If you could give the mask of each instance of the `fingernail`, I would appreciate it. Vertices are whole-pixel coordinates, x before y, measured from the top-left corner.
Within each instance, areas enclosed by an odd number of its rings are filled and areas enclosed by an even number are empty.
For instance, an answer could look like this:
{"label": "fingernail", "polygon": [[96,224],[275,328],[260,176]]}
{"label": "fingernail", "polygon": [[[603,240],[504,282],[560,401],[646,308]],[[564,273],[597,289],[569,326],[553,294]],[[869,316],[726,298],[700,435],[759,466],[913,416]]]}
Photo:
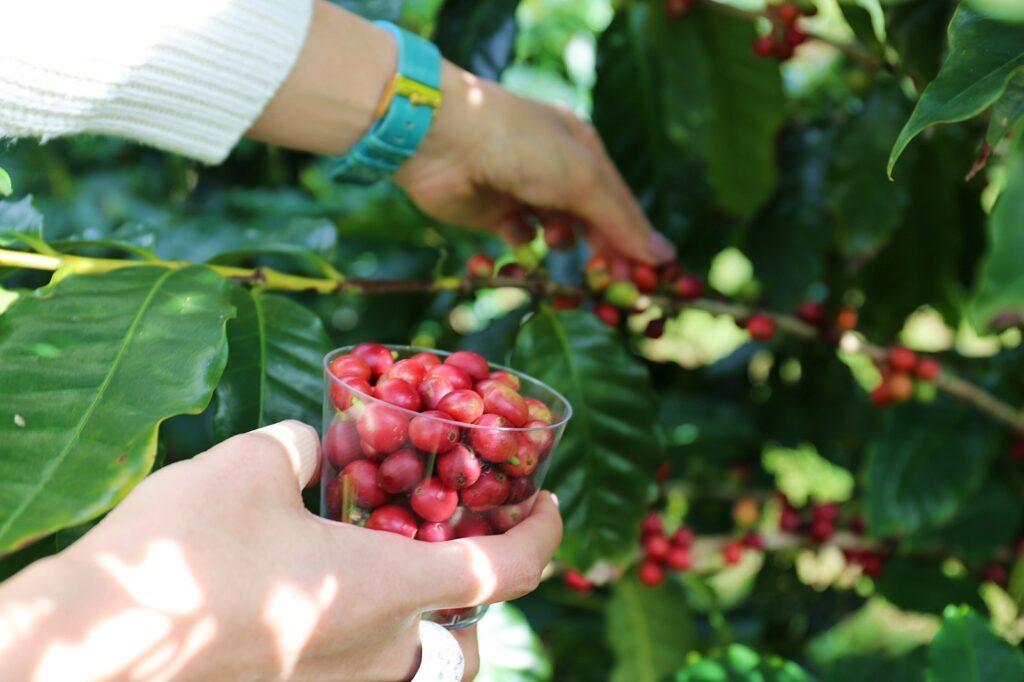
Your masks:
{"label": "fingernail", "polygon": [[669,261],[675,258],[677,254],[676,248],[659,232],[653,232],[649,240],[649,249],[653,256],[661,262]]}
{"label": "fingernail", "polygon": [[552,501],[556,507],[556,508],[560,508],[560,502],[556,494],[550,492],[550,496]]}

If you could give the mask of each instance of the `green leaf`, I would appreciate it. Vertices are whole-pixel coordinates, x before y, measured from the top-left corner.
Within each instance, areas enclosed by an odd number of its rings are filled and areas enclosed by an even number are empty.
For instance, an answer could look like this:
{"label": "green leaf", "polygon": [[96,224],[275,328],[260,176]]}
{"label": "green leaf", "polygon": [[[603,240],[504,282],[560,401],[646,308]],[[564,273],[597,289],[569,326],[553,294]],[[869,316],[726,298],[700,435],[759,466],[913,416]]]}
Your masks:
{"label": "green leaf", "polygon": [[331,346],[320,318],[303,306],[283,296],[237,286],[232,293],[232,302],[238,311],[236,318],[227,324],[229,353],[227,366],[216,391],[217,399],[213,425],[215,438],[219,440],[286,419],[297,419],[308,424],[318,425],[321,417],[323,387],[321,362]]}
{"label": "green leaf", "polygon": [[944,615],[944,624],[930,646],[929,655],[931,666],[929,682],[1018,682],[1024,678],[1024,654],[994,634],[988,623],[965,607],[950,607]]}
{"label": "green leaf", "polygon": [[7,171],[0,167],[0,197],[8,197],[13,191],[13,186],[11,178]]}
{"label": "green leaf", "polygon": [[1002,549],[1012,545],[1017,533],[1023,512],[1016,497],[1005,484],[993,481],[988,483],[970,498],[964,502],[951,520],[940,527],[923,531],[907,539],[906,547],[910,549],[919,548],[926,550],[942,547],[964,560],[981,562],[995,555]]}
{"label": "green leaf", "polygon": [[225,280],[207,268],[168,269],[135,266],[96,276],[72,276],[19,300],[0,320],[0,460],[0,551],[8,551],[46,533],[89,520],[112,507],[143,478],[153,465],[159,423],[173,415],[200,412],[209,401],[227,359],[225,324],[232,314]]}
{"label": "green leaf", "polygon": [[938,76],[924,91],[913,112],[893,146],[888,163],[888,172],[890,176],[897,161],[911,140],[931,125],[965,120],[975,116],[994,103],[1003,93],[1011,79],[1024,68],[1024,26],[1002,24],[965,5],[961,5],[954,15],[949,28],[949,54]]}
{"label": "green leaf", "polygon": [[748,647],[738,644],[732,644],[724,652],[695,661],[679,672],[675,678],[677,682],[812,682],[813,678],[795,663],[775,656],[762,656]]}
{"label": "green leaf", "polygon": [[543,644],[521,611],[506,602],[490,606],[485,617],[478,626],[481,665],[475,682],[546,682],[552,678],[551,662]]}
{"label": "green leaf", "polygon": [[906,535],[945,523],[955,515],[963,501],[980,486],[996,450],[996,431],[986,420],[967,407],[939,400],[931,405],[911,404],[889,409],[881,433],[868,449],[865,506],[869,531],[876,537]]}
{"label": "green leaf", "polygon": [[444,56],[460,66],[483,78],[497,81],[504,70],[511,62],[514,54],[516,35],[516,10],[519,0],[490,0],[484,3],[473,0],[446,0],[438,16],[434,39]]}
{"label": "green leaf", "polygon": [[[17,201],[0,201],[0,232],[23,233],[31,237],[42,239],[43,215],[33,206],[33,198],[30,194]],[[8,238],[0,234],[0,246],[11,244],[18,240],[12,238]]]}
{"label": "green leaf", "polygon": [[944,55],[946,30],[956,2],[929,0],[909,0],[887,8],[887,38],[899,55],[900,66],[918,83],[924,84],[935,78],[939,71]]}
{"label": "green leaf", "polygon": [[641,584],[633,574],[616,581],[607,609],[607,627],[606,638],[615,655],[616,664],[610,675],[611,682],[657,682],[676,671],[685,663],[688,653],[697,643],[694,621],[686,602],[685,593],[679,583],[669,579],[655,589]]}
{"label": "green leaf", "polygon": [[922,648],[906,656],[891,658],[876,656],[859,656],[840,659],[830,666],[824,682],[863,682],[868,679],[874,682],[925,682],[925,662]]}
{"label": "green leaf", "polygon": [[664,445],[657,426],[657,404],[646,368],[628,352],[619,339],[591,313],[582,311],[556,312],[545,306],[524,325],[513,353],[513,366],[559,390],[572,405],[574,411],[545,482],[558,493],[566,531],[560,551],[565,561],[584,569],[600,558],[623,564],[631,558],[638,540],[639,524],[644,513],[647,487],[664,456]]}
{"label": "green leaf", "polygon": [[986,140],[990,146],[994,146],[1003,138],[1024,114],[1024,74],[1018,74],[1009,83],[1001,98],[993,105]]}
{"label": "green leaf", "polygon": [[984,606],[979,594],[979,582],[975,579],[963,574],[950,575],[945,572],[941,563],[932,559],[903,557],[896,557],[887,561],[881,576],[875,582],[877,593],[901,609],[923,613],[941,614],[950,603],[968,603],[979,608]]}
{"label": "green leaf", "polygon": [[1007,22],[1024,23],[1024,7],[1016,0],[968,0],[970,4],[980,11],[995,19]]}
{"label": "green leaf", "polygon": [[1024,268],[1020,268],[1020,254],[1024,253],[1024,134],[1017,139],[1006,161],[1006,183],[989,218],[989,244],[987,252],[981,261],[977,287],[969,305],[969,316],[976,329],[986,330],[1001,317],[1007,316],[1013,319],[1024,319]]}

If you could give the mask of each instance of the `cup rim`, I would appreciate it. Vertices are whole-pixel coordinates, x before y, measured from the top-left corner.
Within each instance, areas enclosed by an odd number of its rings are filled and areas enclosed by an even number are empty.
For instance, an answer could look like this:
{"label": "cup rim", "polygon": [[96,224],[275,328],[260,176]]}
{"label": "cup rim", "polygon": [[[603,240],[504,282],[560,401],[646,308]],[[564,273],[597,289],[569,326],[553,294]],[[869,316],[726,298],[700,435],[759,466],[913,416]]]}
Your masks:
{"label": "cup rim", "polygon": [[[488,360],[488,364],[492,371],[505,371],[517,376],[520,380],[540,387],[554,395],[563,405],[562,419],[542,427],[519,427],[505,426],[501,427],[470,424],[453,419],[446,419],[426,414],[429,419],[454,425],[460,428],[496,430],[514,432],[536,432],[546,430],[556,430],[566,425],[573,415],[573,406],[561,393],[547,384],[518,370]],[[358,388],[347,383],[329,371],[329,364],[337,356],[351,352],[357,344],[337,348],[327,353],[322,360],[322,364],[325,378],[343,385],[347,389],[369,401],[379,403],[412,416],[424,416],[424,412],[419,412],[391,404],[371,394],[365,393]],[[392,351],[411,354],[422,353],[430,353],[444,358],[458,351],[450,351],[406,345],[392,344],[378,344]]]}

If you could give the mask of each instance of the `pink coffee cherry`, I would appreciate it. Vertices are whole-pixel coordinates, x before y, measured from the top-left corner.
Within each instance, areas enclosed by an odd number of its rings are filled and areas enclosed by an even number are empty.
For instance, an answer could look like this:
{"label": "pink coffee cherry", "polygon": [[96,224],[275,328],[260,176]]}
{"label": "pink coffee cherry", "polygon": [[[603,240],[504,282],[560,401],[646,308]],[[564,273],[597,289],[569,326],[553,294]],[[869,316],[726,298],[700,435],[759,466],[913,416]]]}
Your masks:
{"label": "pink coffee cherry", "polygon": [[424,522],[419,528],[416,538],[418,540],[428,542],[442,542],[454,539],[456,535],[455,528],[450,522]]}
{"label": "pink coffee cherry", "polygon": [[448,380],[454,390],[472,388],[473,382],[469,375],[462,369],[453,365],[441,364],[428,371],[428,376],[441,376]]}
{"label": "pink coffee cherry", "polygon": [[536,492],[536,487],[534,481],[528,477],[510,478],[510,485],[509,494],[506,502],[510,504],[521,502],[533,496]]}
{"label": "pink coffee cherry", "polygon": [[329,363],[328,368],[329,372],[335,376],[341,378],[346,378],[361,379],[364,381],[369,381],[371,377],[371,370],[369,366],[362,358],[352,355],[342,355],[335,358]]}
{"label": "pink coffee cherry", "polygon": [[494,379],[488,378],[474,384],[473,390],[481,396],[485,396],[486,392],[495,386],[504,383]]}
{"label": "pink coffee cherry", "polygon": [[518,447],[518,439],[515,431],[500,430],[509,424],[504,417],[493,414],[485,414],[474,423],[480,427],[492,427],[490,428],[469,428],[471,443],[477,455],[488,461],[498,463],[504,462],[516,454]]}
{"label": "pink coffee cherry", "polygon": [[380,403],[366,405],[356,421],[357,429],[361,439],[377,453],[386,453],[395,451],[404,443],[408,434],[409,424],[408,416],[394,408]]}
{"label": "pink coffee cherry", "polygon": [[350,491],[354,496],[357,505],[367,508],[376,508],[388,502],[388,495],[379,486],[379,470],[376,464],[367,460],[359,460],[349,463],[339,475],[344,493]]}
{"label": "pink coffee cherry", "polygon": [[516,433],[519,443],[519,447],[516,454],[500,465],[502,469],[510,477],[526,477],[532,475],[536,470],[541,460],[540,451],[529,438],[526,433]]}
{"label": "pink coffee cherry", "polygon": [[374,510],[370,515],[366,524],[366,528],[403,535],[409,538],[414,538],[418,530],[417,522],[415,516],[405,508],[394,505],[385,505]]}
{"label": "pink coffee cherry", "polygon": [[430,375],[429,373],[419,386],[419,392],[421,399],[421,407],[430,410],[438,409],[441,400],[456,389],[449,379],[440,375]]}
{"label": "pink coffee cherry", "polygon": [[343,489],[340,477],[336,476],[332,476],[325,487],[323,500],[326,508],[328,518],[335,520],[340,520],[340,514],[343,503]]}
{"label": "pink coffee cherry", "polygon": [[426,372],[441,364],[440,358],[435,354],[427,352],[420,352],[410,357],[409,360],[421,365]]}
{"label": "pink coffee cherry", "polygon": [[509,495],[510,485],[508,478],[502,473],[493,470],[484,472],[476,483],[461,492],[462,503],[473,512],[486,511],[497,507],[505,503]]}
{"label": "pink coffee cherry", "polygon": [[504,533],[520,523],[528,514],[526,503],[518,503],[499,507],[490,512],[489,516],[492,526],[500,533]]}
{"label": "pink coffee cherry", "polygon": [[406,382],[414,388],[418,388],[422,382],[426,375],[426,370],[423,365],[410,359],[404,359],[394,363],[390,369],[382,376],[382,380],[387,379],[400,379]]}
{"label": "pink coffee cherry", "polygon": [[507,385],[515,391],[520,391],[520,380],[518,376],[507,371],[500,370],[489,373],[488,379],[501,382]]}
{"label": "pink coffee cherry", "polygon": [[371,375],[375,378],[381,376],[389,370],[394,363],[394,358],[390,350],[379,344],[366,342],[358,344],[352,349],[351,354],[364,360],[371,370]]}
{"label": "pink coffee cherry", "polygon": [[374,389],[374,394],[378,399],[401,408],[418,412],[421,406],[421,398],[416,389],[406,381],[397,378],[387,379],[381,379]]}
{"label": "pink coffee cherry", "polygon": [[448,487],[459,491],[476,483],[482,473],[482,463],[470,449],[460,443],[437,459],[437,474],[443,484]]}
{"label": "pink coffee cherry", "polygon": [[360,447],[366,458],[375,461],[379,460],[386,454],[379,451],[365,441],[360,441]]}
{"label": "pink coffee cherry", "polygon": [[413,418],[409,426],[409,438],[413,445],[422,451],[431,454],[448,452],[459,442],[460,430],[458,426],[448,422],[453,421],[451,415],[437,410],[429,410]]}
{"label": "pink coffee cherry", "polygon": [[424,464],[420,457],[410,449],[402,449],[387,456],[381,463],[379,469],[379,487],[387,493],[396,494],[412,491],[424,478]]}
{"label": "pink coffee cherry", "polygon": [[360,440],[354,420],[339,420],[330,425],[324,439],[323,449],[328,462],[336,469],[341,469],[351,462],[362,457],[362,452],[360,448]]}
{"label": "pink coffee cherry", "polygon": [[467,351],[459,351],[453,353],[445,359],[444,364],[457,367],[466,372],[473,380],[478,381],[487,378],[490,373],[489,364],[486,359],[479,354]]}
{"label": "pink coffee cherry", "polygon": [[529,441],[533,446],[541,459],[548,454],[554,442],[554,433],[547,422],[539,421],[530,421],[523,425],[523,428],[531,430],[520,432],[522,440]]}
{"label": "pink coffee cherry", "polygon": [[459,389],[451,392],[444,396],[437,405],[437,409],[447,413],[457,420],[466,423],[472,424],[484,414],[484,401],[475,391],[468,389]]}
{"label": "pink coffee cherry", "polygon": [[528,408],[522,396],[513,389],[502,383],[496,382],[483,393],[483,401],[486,412],[502,416],[514,427],[521,427],[528,420]]}
{"label": "pink coffee cherry", "polygon": [[546,404],[536,398],[528,397],[524,397],[524,401],[527,405],[529,421],[541,421],[551,425],[553,419],[552,412]]}
{"label": "pink coffee cherry", "polygon": [[410,502],[413,509],[418,515],[428,521],[435,522],[441,522],[446,521],[452,517],[458,505],[459,498],[457,492],[444,486],[437,478],[430,478],[417,487],[410,496]]}
{"label": "pink coffee cherry", "polygon": [[455,533],[456,537],[461,538],[487,536],[494,534],[494,530],[486,520],[480,516],[473,514],[463,513],[455,527]]}
{"label": "pink coffee cherry", "polygon": [[365,397],[359,396],[371,396],[373,392],[372,388],[368,382],[364,380],[356,378],[339,378],[331,381],[330,394],[333,403],[338,410],[346,410],[361,400],[365,401]]}

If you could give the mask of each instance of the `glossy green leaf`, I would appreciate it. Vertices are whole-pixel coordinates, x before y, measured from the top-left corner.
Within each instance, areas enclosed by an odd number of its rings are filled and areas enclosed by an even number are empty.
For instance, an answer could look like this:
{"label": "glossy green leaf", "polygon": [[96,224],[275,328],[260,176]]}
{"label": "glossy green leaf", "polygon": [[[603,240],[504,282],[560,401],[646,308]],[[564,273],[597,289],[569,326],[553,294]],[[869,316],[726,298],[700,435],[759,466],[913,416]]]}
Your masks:
{"label": "glossy green leaf", "polygon": [[923,552],[938,547],[946,548],[964,561],[983,562],[998,554],[1001,550],[1012,545],[1019,529],[1023,511],[1016,497],[1005,484],[994,481],[990,481],[962,504],[954,517],[940,527],[922,531],[907,539],[906,547],[911,551],[919,547]]}
{"label": "glossy green leaf", "polygon": [[1024,23],[1024,6],[1017,0],[967,0],[971,5],[983,13],[997,20],[1007,22]]}
{"label": "glossy green leaf", "polygon": [[944,624],[928,649],[931,668],[928,682],[1019,682],[1024,679],[1024,653],[997,636],[986,621],[965,607],[950,607],[944,615]]}
{"label": "glossy green leaf", "polygon": [[13,191],[13,184],[10,176],[6,170],[0,167],[0,197],[8,197]]}
{"label": "glossy green leaf", "polygon": [[1024,74],[1019,73],[1009,82],[1003,94],[993,106],[986,138],[988,144],[994,146],[1005,136],[1024,115]]}
{"label": "glossy green leaf", "polygon": [[216,391],[217,402],[214,417],[214,436],[221,439],[286,419],[296,419],[318,427],[321,419],[323,385],[322,378],[322,359],[332,347],[320,319],[307,308],[283,296],[240,287],[233,289],[232,300],[238,314],[227,326],[229,353],[227,366]]}
{"label": "glossy green leaf", "polygon": [[513,59],[516,37],[516,9],[520,0],[490,0],[484,3],[473,0],[446,0],[438,16],[434,39],[445,57],[475,74],[490,80],[497,80]]}
{"label": "glossy green leaf", "polygon": [[478,626],[481,665],[475,682],[546,682],[552,679],[552,669],[551,662],[543,644],[522,612],[510,604],[502,603],[490,606],[486,615]]}
{"label": "glossy green leaf", "polygon": [[965,120],[978,114],[991,105],[1002,95],[1008,84],[1024,67],[1024,26],[1003,24],[966,5],[960,5],[949,26],[949,54],[938,76],[924,91],[913,112],[893,146],[888,163],[890,177],[895,163],[912,140],[931,125]]}
{"label": "glossy green leaf", "polygon": [[522,328],[513,355],[513,366],[559,390],[573,406],[573,413],[544,484],[558,493],[566,531],[560,551],[564,560],[584,569],[599,558],[621,563],[630,559],[638,539],[639,523],[644,513],[646,492],[655,469],[664,458],[664,445],[657,426],[657,406],[647,370],[592,313],[580,311],[557,312],[543,306]]}
{"label": "glossy green leaf", "polygon": [[949,604],[966,603],[979,608],[984,608],[979,593],[979,581],[970,575],[950,575],[945,572],[940,562],[927,558],[897,557],[888,560],[882,573],[875,581],[876,593],[902,610],[940,615]]}
{"label": "glossy green leaf", "polygon": [[688,653],[698,644],[693,617],[687,605],[685,592],[676,580],[667,580],[658,588],[651,588],[640,583],[633,574],[616,581],[607,609],[607,626],[606,639],[616,658],[616,665],[608,678],[613,682],[657,682],[674,673],[685,663]]}
{"label": "glossy green leaf", "polygon": [[919,649],[911,654],[899,657],[864,656],[848,657],[839,660],[829,667],[824,682],[863,682],[867,680],[874,682],[925,682],[925,664],[923,650]]}
{"label": "glossy green leaf", "polygon": [[675,682],[813,682],[813,678],[794,662],[785,660],[777,656],[764,656],[745,646],[738,644],[733,644],[720,653],[692,662],[677,674]]}
{"label": "glossy green leaf", "polygon": [[942,65],[948,24],[957,2],[949,0],[907,0],[896,4],[890,4],[886,9],[886,27],[888,41],[898,52],[900,65],[922,88],[937,75]]}
{"label": "glossy green leaf", "polygon": [[987,420],[961,404],[942,400],[929,405],[911,404],[889,409],[882,431],[869,447],[867,457],[865,507],[869,531],[876,537],[909,534],[942,524],[952,519],[968,496],[979,488],[997,448],[996,431]]}
{"label": "glossy green leaf", "polygon": [[1006,162],[1006,183],[992,212],[989,222],[989,243],[988,250],[981,262],[977,288],[970,303],[969,313],[973,324],[979,329],[986,329],[1003,317],[1008,317],[1010,321],[1024,318],[1024,270],[1021,266],[1021,256],[1024,252],[1024,136],[1020,136]]}
{"label": "glossy green leaf", "polygon": [[213,271],[200,267],[177,270],[137,266],[95,276],[72,276],[19,300],[0,320],[0,471],[0,551],[8,551],[46,533],[89,520],[110,508],[150,471],[156,450],[157,429],[161,422],[172,415],[200,412],[208,403],[226,362],[225,324],[232,314],[226,282]]}

